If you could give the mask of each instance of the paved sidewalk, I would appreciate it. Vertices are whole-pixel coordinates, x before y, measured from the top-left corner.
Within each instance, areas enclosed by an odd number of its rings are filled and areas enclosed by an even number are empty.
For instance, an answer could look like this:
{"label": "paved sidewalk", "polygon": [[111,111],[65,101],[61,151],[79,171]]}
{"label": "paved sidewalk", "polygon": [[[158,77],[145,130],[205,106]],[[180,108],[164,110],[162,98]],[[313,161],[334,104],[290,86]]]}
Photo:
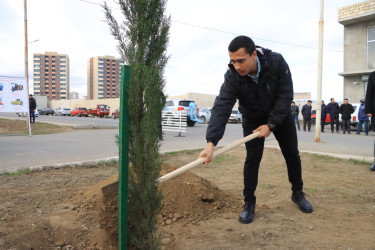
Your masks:
{"label": "paved sidewalk", "polygon": [[[48,166],[78,165],[84,162],[96,162],[104,160],[112,160],[118,158],[118,150],[115,141],[115,135],[118,134],[118,129],[77,129],[76,131],[67,133],[57,134],[29,136],[0,136],[0,172],[7,171],[13,171],[28,168],[41,168]],[[308,133],[298,132],[299,140],[299,148],[301,152],[321,154],[347,159],[349,158],[371,162],[374,160],[372,155],[374,142],[374,136],[364,136],[352,135],[348,136],[337,134],[325,134],[322,143],[313,143],[314,133]],[[177,134],[172,132],[166,132],[164,138],[161,144],[161,152],[166,152],[202,148],[206,147],[205,134],[206,126],[201,125],[189,129],[187,133],[182,137],[176,137]],[[241,125],[233,125],[228,125],[225,135],[217,146],[224,146],[242,137],[242,130]],[[266,139],[265,147],[278,148],[277,142],[272,135]]]}

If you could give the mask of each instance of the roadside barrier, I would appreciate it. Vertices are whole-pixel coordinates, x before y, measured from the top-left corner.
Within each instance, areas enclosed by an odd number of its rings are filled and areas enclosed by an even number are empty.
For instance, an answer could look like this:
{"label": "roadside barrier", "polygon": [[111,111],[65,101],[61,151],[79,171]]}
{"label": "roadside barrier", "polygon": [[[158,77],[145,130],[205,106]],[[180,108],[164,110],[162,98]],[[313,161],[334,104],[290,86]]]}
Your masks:
{"label": "roadside barrier", "polygon": [[178,136],[181,137],[181,133],[186,133],[187,121],[187,112],[185,111],[162,111],[162,130],[165,131],[174,131],[179,133]]}

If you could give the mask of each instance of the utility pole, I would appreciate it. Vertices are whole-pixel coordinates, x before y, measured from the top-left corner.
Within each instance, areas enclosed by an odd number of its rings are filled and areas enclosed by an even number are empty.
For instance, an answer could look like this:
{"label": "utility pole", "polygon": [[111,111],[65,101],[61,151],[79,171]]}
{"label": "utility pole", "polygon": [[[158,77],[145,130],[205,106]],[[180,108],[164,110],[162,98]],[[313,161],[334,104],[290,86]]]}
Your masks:
{"label": "utility pole", "polygon": [[[27,91],[27,98],[29,98],[29,85],[28,66],[28,43],[27,24],[27,2],[28,1],[24,0],[24,17],[25,35],[25,74],[27,86],[26,85]],[[26,122],[27,120],[27,126],[29,130],[29,136],[31,136],[30,116],[29,112],[27,112],[27,113],[27,117]]]}
{"label": "utility pole", "polygon": [[315,133],[315,137],[314,141],[316,142],[320,142],[321,116],[321,106],[322,84],[322,75],[323,53],[323,39],[324,21],[323,14],[324,4],[324,0],[320,0],[320,9],[319,30],[319,37],[318,58],[318,62],[317,93],[316,114],[316,122]]}

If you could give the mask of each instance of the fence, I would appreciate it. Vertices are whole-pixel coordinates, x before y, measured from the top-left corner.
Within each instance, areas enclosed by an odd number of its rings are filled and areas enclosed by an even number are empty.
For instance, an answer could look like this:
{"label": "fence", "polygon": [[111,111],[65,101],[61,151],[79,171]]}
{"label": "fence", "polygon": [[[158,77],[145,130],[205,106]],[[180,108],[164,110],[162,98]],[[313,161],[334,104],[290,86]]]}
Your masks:
{"label": "fence", "polygon": [[187,122],[187,112],[185,111],[163,111],[162,114],[162,130],[165,131],[172,131],[179,132],[178,136],[181,136],[181,133],[186,132]]}

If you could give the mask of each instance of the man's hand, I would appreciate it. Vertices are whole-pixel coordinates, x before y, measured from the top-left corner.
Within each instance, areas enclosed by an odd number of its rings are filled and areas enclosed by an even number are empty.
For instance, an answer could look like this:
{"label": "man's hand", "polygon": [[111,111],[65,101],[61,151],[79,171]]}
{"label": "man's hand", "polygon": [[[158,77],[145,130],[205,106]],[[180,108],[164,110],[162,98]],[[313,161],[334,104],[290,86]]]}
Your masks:
{"label": "man's hand", "polygon": [[372,114],[370,113],[366,115],[369,117],[372,117]]}
{"label": "man's hand", "polygon": [[260,132],[259,136],[257,137],[260,138],[266,138],[270,135],[271,131],[269,127],[266,125],[261,125],[263,126],[259,126],[257,129],[253,130],[254,134],[256,132]]}
{"label": "man's hand", "polygon": [[212,161],[213,152],[214,146],[214,144],[210,142],[208,142],[206,147],[205,149],[200,152],[202,153],[200,153],[198,158],[205,158],[205,162],[204,164],[206,165]]}

